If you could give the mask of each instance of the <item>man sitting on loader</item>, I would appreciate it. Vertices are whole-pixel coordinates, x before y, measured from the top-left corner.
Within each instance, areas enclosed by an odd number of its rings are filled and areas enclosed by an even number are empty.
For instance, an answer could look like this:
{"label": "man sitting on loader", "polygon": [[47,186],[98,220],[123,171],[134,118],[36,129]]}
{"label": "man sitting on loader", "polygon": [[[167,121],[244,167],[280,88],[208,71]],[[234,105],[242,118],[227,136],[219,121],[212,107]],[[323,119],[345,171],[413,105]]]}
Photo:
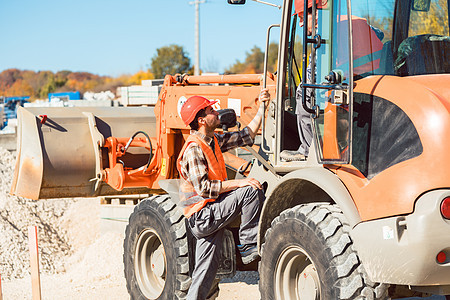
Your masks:
{"label": "man sitting on loader", "polygon": [[188,221],[189,227],[196,239],[195,265],[192,277],[192,283],[186,299],[206,299],[213,283],[218,268],[224,228],[228,224],[241,214],[241,223],[239,231],[240,245],[238,247],[244,264],[248,264],[258,258],[257,243],[258,224],[262,205],[265,198],[260,182],[253,178],[227,180],[225,165],[222,153],[240,146],[252,145],[265,113],[265,102],[269,100],[270,96],[267,89],[262,89],[259,97],[260,105],[257,113],[251,122],[242,131],[218,134],[213,131],[220,126],[217,112],[211,107],[217,101],[212,101],[200,96],[192,96],[184,104],[181,109],[181,115],[183,122],[191,127],[191,134],[188,138],[178,157],[177,166],[181,178],[180,189],[180,204]]}

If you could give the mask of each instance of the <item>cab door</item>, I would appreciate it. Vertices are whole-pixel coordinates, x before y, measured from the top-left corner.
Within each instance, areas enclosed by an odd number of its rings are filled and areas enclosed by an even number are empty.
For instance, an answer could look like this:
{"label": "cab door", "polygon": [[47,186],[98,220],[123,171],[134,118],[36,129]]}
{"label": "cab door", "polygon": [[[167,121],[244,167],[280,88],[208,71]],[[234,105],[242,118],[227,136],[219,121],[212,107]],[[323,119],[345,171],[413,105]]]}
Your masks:
{"label": "cab door", "polygon": [[[311,86],[314,95],[312,103],[312,118],[314,126],[314,136],[318,159],[322,163],[349,163],[351,155],[351,123],[352,75],[352,63],[350,49],[351,49],[349,35],[351,25],[348,21],[347,0],[335,0],[322,4],[322,8],[316,8],[317,20],[317,27],[312,29],[312,37],[306,37],[305,42],[311,43],[311,61],[316,64],[311,66],[311,70],[315,70]],[[308,87],[308,82],[302,85]]]}
{"label": "cab door", "polygon": [[288,59],[287,64],[287,99],[291,98],[294,93],[293,89],[301,90],[302,102],[297,101],[296,113],[303,109],[310,115],[315,143],[317,156],[319,163],[349,163],[351,155],[351,119],[352,107],[351,103],[352,95],[352,62],[349,58],[351,57],[351,46],[348,33],[352,26],[347,21],[348,12],[346,0],[316,0],[308,17],[317,20],[317,25],[312,27],[309,33],[306,27],[307,21],[305,13],[303,22],[306,26],[301,26],[298,1],[291,1],[291,12]]}

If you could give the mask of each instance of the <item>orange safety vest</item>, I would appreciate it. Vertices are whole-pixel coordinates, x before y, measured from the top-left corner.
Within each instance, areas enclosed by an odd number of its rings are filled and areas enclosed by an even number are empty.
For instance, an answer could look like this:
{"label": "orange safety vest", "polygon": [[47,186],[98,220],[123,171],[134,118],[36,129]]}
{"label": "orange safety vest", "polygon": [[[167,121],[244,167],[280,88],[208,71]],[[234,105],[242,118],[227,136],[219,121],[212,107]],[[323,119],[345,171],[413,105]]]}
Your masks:
{"label": "orange safety vest", "polygon": [[[203,139],[196,135],[191,134],[188,138],[181,151],[177,160],[177,167],[181,177],[180,188],[180,203],[183,208],[184,215],[188,218],[194,213],[199,211],[209,202],[215,201],[215,199],[206,199],[198,195],[193,186],[186,178],[184,178],[181,172],[181,167],[180,162],[187,147],[192,143],[198,144],[201,148],[206,158],[208,167],[208,180],[219,180],[223,181],[227,179],[227,177],[224,159],[216,138],[214,135],[215,151],[215,155],[214,153],[209,145]],[[189,199],[194,200],[194,203],[186,204],[183,205],[183,202],[189,202]]]}

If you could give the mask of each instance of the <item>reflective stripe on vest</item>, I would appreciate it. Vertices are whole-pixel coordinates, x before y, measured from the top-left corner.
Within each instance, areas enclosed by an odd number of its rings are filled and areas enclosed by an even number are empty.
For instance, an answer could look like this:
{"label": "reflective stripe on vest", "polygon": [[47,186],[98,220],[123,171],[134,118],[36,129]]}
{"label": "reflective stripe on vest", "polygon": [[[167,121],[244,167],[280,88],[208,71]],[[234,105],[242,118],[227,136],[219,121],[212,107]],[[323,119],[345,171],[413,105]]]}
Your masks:
{"label": "reflective stripe on vest", "polygon": [[225,164],[223,156],[216,137],[214,135],[215,151],[214,153],[210,146],[200,137],[192,134],[188,138],[181,151],[177,160],[177,167],[181,177],[180,190],[180,204],[183,208],[184,215],[188,218],[193,214],[199,211],[209,202],[215,201],[215,199],[209,198],[211,199],[204,198],[198,195],[193,186],[181,173],[181,167],[180,163],[186,149],[191,143],[195,143],[200,146],[207,161],[208,169],[208,180],[219,180],[223,181],[227,179]]}

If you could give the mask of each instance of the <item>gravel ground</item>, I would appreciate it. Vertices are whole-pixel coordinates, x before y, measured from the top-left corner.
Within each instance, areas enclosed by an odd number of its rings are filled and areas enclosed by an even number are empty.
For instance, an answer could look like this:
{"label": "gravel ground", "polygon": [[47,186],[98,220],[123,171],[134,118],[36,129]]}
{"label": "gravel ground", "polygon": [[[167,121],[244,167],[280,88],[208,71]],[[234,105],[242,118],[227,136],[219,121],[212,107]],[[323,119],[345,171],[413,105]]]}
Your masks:
{"label": "gravel ground", "polygon": [[15,159],[14,155],[0,147],[0,264],[0,271],[3,279],[21,278],[29,273],[28,226],[37,226],[39,232],[38,237],[41,247],[40,251],[41,271],[48,273],[55,273],[63,271],[63,258],[71,254],[71,247],[63,217],[66,210],[75,200],[71,199],[65,200],[33,201],[18,197],[12,196],[8,194],[10,190]]}
{"label": "gravel ground", "polygon": [[[28,226],[37,226],[40,256],[41,292],[43,299],[129,299],[123,274],[123,234],[115,232],[100,233],[100,204],[98,199],[61,199],[33,201],[9,195],[15,162],[14,155],[0,147],[0,264],[1,286],[4,300],[31,299],[31,285],[28,243]],[[258,285],[258,272],[238,272],[234,278],[224,280],[220,285],[219,299],[259,299]]]}
{"label": "gravel ground", "polygon": [[[99,201],[95,199],[78,199],[72,201],[65,214],[62,222],[67,230],[66,236],[71,249],[70,254],[61,258],[59,272],[51,272],[47,270],[42,270],[41,279],[41,293],[43,299],[129,299],[123,274],[122,258],[123,254],[123,234],[115,232],[109,232],[99,235]],[[258,282],[258,272],[237,272],[234,278],[224,279],[220,286],[219,299],[223,300],[232,299],[259,299]],[[14,299],[31,299],[31,279],[29,275],[29,257],[27,253],[23,259],[18,259],[26,272],[25,277],[7,278],[2,275],[2,284],[3,296],[5,300]]]}

